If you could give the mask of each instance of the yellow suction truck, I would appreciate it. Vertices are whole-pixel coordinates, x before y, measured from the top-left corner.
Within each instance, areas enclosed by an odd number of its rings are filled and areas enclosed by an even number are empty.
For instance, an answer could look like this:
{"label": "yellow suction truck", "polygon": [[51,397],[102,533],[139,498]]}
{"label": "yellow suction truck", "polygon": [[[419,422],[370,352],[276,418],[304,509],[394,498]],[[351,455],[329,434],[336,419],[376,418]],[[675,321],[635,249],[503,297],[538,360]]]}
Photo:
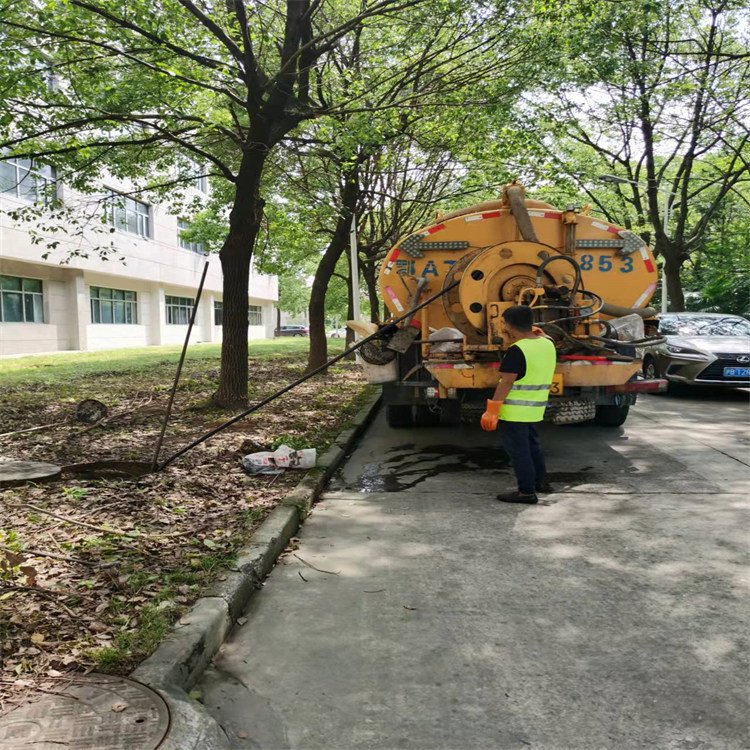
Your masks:
{"label": "yellow suction truck", "polygon": [[[380,329],[382,335],[360,348],[360,360],[371,382],[382,383],[387,420],[392,427],[458,424],[463,412],[480,412],[499,379],[499,366],[503,351],[510,345],[501,314],[509,306],[521,304],[531,307],[535,321],[556,344],[558,362],[544,420],[562,424],[590,420],[609,427],[623,424],[638,392],[665,390],[667,381],[642,379],[638,348],[658,339],[647,334],[655,310],[647,305],[656,290],[657,271],[653,255],[640,236],[571,207],[561,210],[542,202],[526,199],[523,186],[514,182],[504,188],[501,200],[486,202],[437,217],[433,223],[405,236],[387,253],[379,274],[380,293],[390,315]],[[398,325],[388,323],[414,311]]]}

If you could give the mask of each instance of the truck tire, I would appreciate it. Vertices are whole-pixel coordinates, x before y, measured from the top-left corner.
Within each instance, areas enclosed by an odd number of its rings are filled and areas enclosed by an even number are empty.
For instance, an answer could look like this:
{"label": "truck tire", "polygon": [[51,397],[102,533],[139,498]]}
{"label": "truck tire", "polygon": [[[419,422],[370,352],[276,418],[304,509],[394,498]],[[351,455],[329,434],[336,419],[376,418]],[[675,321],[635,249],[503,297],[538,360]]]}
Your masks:
{"label": "truck tire", "polygon": [[441,410],[437,407],[432,407],[425,405],[419,405],[415,407],[415,415],[414,424],[418,427],[431,427],[440,425],[441,421]]}
{"label": "truck tire", "polygon": [[412,407],[408,405],[391,404],[386,406],[386,421],[388,425],[393,428],[403,428],[413,426],[414,422]]}
{"label": "truck tire", "polygon": [[620,406],[612,405],[599,405],[596,410],[595,422],[597,425],[611,427],[619,427],[626,421],[629,410],[629,405]]}
{"label": "truck tire", "polygon": [[453,399],[442,400],[440,419],[440,424],[444,426],[456,426],[460,424],[461,420],[461,402]]}
{"label": "truck tire", "polygon": [[580,423],[595,419],[597,410],[595,402],[589,399],[583,398],[577,399],[571,398],[569,399],[561,399],[550,403],[545,413],[545,420],[559,425]]}

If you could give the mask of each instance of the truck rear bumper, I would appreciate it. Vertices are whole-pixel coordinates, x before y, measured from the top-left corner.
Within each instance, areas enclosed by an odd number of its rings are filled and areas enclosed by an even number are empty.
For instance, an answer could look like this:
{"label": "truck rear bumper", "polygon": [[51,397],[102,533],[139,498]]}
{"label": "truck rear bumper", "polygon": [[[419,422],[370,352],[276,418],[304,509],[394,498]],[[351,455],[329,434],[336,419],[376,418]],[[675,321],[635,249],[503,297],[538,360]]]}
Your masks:
{"label": "truck rear bumper", "polygon": [[667,391],[668,381],[665,379],[639,379],[620,385],[612,386],[608,386],[602,389],[609,393],[642,393],[655,392],[659,393]]}

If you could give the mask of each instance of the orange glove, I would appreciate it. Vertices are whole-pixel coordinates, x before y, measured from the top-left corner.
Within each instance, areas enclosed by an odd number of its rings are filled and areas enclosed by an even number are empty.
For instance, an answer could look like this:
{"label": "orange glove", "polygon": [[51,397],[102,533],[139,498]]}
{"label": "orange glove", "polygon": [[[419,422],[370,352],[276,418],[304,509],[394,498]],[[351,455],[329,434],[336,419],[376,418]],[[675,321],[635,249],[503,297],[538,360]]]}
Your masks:
{"label": "orange glove", "polygon": [[481,426],[484,431],[492,431],[496,430],[499,418],[499,412],[503,402],[488,399],[486,403],[486,410],[482,416],[480,422]]}

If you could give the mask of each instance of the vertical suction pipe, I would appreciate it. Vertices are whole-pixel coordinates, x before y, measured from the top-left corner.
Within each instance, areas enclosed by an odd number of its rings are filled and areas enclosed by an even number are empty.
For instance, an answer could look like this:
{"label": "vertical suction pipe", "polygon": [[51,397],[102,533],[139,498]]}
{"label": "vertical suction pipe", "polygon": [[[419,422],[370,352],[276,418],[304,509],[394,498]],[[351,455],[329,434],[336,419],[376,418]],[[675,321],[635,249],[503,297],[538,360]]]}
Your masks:
{"label": "vertical suction pipe", "polygon": [[196,315],[209,265],[208,259],[204,266],[202,275],[197,292],[181,354],[172,387],[166,411],[152,461],[151,471],[157,471],[159,455],[172,409],[176,393],[176,389],[179,381]]}
{"label": "vertical suction pipe", "polygon": [[532,222],[525,204],[525,190],[521,184],[515,182],[505,186],[504,191],[504,200],[509,206],[511,212],[515,219],[522,237],[525,241],[532,242],[539,242],[534,230]]}

